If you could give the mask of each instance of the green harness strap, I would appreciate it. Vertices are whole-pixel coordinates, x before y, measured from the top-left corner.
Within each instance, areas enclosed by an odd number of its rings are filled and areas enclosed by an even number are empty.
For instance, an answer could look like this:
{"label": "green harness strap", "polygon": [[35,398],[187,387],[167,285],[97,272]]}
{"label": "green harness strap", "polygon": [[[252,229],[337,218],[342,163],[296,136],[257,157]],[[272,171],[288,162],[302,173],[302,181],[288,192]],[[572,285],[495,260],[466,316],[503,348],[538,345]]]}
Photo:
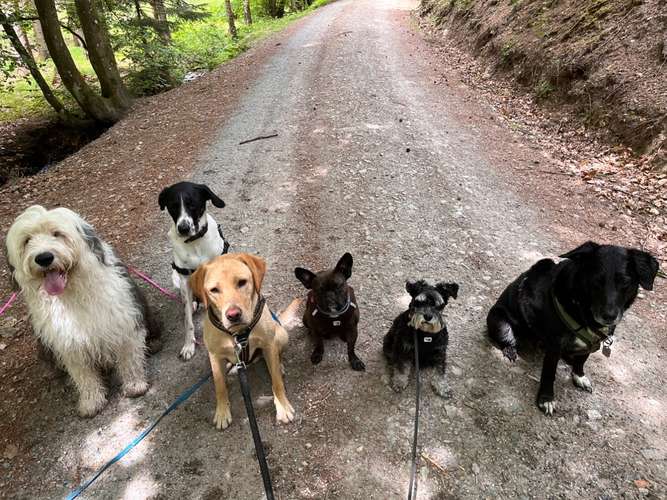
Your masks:
{"label": "green harness strap", "polygon": [[589,349],[599,348],[599,345],[609,337],[609,327],[604,327],[598,330],[592,328],[587,326],[581,325],[570,315],[565,310],[554,294],[552,295],[554,306],[561,320],[568,329],[579,339],[587,345]]}

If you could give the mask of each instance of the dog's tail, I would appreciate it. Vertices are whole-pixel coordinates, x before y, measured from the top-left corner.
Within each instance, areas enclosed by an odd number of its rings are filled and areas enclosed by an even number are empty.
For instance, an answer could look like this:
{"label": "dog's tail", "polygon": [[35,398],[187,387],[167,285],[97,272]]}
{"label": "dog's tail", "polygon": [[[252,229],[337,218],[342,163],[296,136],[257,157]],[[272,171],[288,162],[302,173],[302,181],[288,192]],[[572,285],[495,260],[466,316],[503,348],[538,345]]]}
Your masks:
{"label": "dog's tail", "polygon": [[491,338],[498,346],[502,351],[503,355],[513,362],[517,360],[517,341],[515,337],[514,332],[505,312],[501,307],[493,306],[489,312],[487,318],[487,323],[488,333]]}
{"label": "dog's tail", "polygon": [[298,312],[303,302],[303,298],[295,298],[284,311],[283,311],[278,315],[280,322],[284,328],[289,329],[296,327],[301,326],[301,321]]}

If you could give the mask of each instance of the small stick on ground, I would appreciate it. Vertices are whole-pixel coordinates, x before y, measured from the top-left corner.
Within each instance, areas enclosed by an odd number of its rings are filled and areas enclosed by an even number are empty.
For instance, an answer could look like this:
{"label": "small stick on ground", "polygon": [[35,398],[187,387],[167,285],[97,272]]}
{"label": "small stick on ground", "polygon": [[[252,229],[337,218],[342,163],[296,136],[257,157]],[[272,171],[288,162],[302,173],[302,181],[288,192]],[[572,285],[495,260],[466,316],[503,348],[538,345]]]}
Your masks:
{"label": "small stick on ground", "polygon": [[441,465],[424,452],[419,453],[423,459],[433,467],[443,474],[444,475],[448,474],[448,472],[446,468]]}
{"label": "small stick on ground", "polygon": [[256,141],[261,140],[277,137],[278,137],[278,133],[276,133],[264,136],[260,136],[250,139],[239,142],[239,145],[242,145]]}

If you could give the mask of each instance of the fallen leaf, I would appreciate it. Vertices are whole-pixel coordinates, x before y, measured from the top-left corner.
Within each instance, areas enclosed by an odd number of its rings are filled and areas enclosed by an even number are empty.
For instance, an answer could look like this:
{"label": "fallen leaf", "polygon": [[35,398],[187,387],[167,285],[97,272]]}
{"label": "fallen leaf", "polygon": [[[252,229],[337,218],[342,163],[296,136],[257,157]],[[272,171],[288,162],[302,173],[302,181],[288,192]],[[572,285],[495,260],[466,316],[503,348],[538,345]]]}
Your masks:
{"label": "fallen leaf", "polygon": [[649,481],[642,479],[637,479],[639,480],[635,480],[634,483],[637,488],[641,488],[645,489],[649,488],[650,484]]}

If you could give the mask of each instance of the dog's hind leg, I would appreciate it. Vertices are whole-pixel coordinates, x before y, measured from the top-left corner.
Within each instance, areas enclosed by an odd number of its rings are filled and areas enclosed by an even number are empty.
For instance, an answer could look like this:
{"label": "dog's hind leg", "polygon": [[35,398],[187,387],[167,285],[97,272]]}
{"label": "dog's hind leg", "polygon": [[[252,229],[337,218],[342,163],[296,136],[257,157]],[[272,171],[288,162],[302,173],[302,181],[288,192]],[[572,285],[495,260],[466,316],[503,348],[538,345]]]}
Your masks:
{"label": "dog's hind leg", "polygon": [[513,362],[517,360],[517,353],[516,348],[517,342],[510,322],[504,310],[499,307],[494,305],[489,312],[487,318],[487,323],[488,333],[491,338],[499,347],[506,358]]}
{"label": "dog's hind leg", "polygon": [[117,354],[118,372],[122,385],[124,394],[128,397],[137,397],[141,396],[147,392],[149,386],[146,380],[144,359],[145,347],[143,339],[147,334],[143,328],[142,328],[123,344]]}
{"label": "dog's hind leg", "polygon": [[81,417],[92,417],[99,413],[107,404],[106,391],[99,374],[92,363],[87,362],[88,360],[70,359],[63,360],[66,369],[73,381],[78,391],[79,395],[78,412]]}
{"label": "dog's hind leg", "polygon": [[186,282],[180,284],[181,298],[184,305],[184,343],[179,355],[179,357],[185,361],[189,360],[194,356],[196,343],[195,338],[195,329],[193,319],[193,309],[192,305],[193,301],[193,293],[188,283]]}

